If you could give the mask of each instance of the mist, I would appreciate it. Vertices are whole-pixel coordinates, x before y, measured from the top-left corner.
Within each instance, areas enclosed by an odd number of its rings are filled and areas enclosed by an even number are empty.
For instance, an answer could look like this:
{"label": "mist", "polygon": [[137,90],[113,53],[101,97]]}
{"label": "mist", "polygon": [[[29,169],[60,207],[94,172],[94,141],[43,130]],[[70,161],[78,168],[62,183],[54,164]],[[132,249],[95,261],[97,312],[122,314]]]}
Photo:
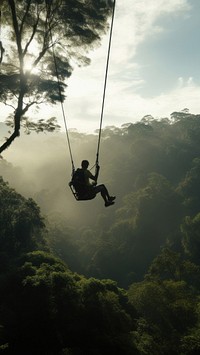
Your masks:
{"label": "mist", "polygon": [[[155,119],[151,116],[144,117],[141,121],[134,124],[128,123],[119,128],[113,126],[103,129],[100,150],[99,162],[101,167],[98,183],[104,183],[108,189],[111,195],[116,195],[116,202],[112,207],[105,208],[103,198],[98,194],[94,200],[84,201],[76,201],[68,185],[71,178],[72,167],[65,133],[21,135],[5,153],[0,162],[0,174],[16,191],[24,196],[33,198],[40,208],[50,233],[48,240],[54,253],[67,263],[72,270],[91,277],[104,278],[110,278],[117,281],[123,287],[127,287],[131,282],[142,280],[152,261],[160,252],[163,247],[169,243],[174,246],[175,250],[181,250],[183,237],[181,230],[185,216],[189,215],[193,216],[199,212],[200,200],[196,187],[199,175],[199,135],[200,127],[199,115],[194,115],[186,111],[173,113],[171,119]],[[95,164],[98,134],[85,134],[74,131],[69,133],[75,168],[79,167],[83,159],[90,160],[90,169]]]}
{"label": "mist", "polygon": [[[9,149],[4,152],[3,157],[0,162],[0,175],[18,192],[24,196],[33,198],[39,205],[44,216],[58,216],[76,226],[81,226],[94,225],[96,222],[96,216],[105,213],[105,209],[103,201],[100,195],[95,199],[90,201],[76,201],[68,185],[71,178],[72,168],[67,141],[65,133],[57,133],[40,134],[32,133],[29,135],[21,134],[20,138],[16,139]],[[70,142],[72,147],[73,157],[76,168],[80,166],[82,160],[86,159],[90,161],[90,169],[94,165],[96,157],[97,141],[98,137],[95,133],[90,135],[74,132],[70,132]],[[112,191],[111,180],[108,173],[108,161],[105,167],[103,163],[106,152],[103,148],[100,154],[100,163],[101,167],[99,181],[101,183],[105,183],[112,193],[116,192]]]}

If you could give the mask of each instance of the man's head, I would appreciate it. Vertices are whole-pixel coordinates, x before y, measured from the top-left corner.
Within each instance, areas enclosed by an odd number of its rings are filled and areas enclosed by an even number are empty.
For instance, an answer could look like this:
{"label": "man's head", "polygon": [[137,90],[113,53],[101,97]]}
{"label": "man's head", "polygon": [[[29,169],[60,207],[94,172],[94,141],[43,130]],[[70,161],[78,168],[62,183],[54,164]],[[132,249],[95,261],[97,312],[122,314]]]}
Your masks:
{"label": "man's head", "polygon": [[83,160],[81,164],[81,165],[83,169],[87,169],[89,165],[89,162],[87,160]]}

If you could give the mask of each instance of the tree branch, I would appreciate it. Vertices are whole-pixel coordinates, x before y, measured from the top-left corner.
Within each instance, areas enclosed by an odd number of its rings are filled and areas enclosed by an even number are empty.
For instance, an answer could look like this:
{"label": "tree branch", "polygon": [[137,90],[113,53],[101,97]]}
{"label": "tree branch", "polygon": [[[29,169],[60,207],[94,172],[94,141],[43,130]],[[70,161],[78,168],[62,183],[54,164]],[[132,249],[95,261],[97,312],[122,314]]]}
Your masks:
{"label": "tree branch", "polygon": [[14,139],[20,135],[19,131],[14,131],[10,137],[8,138],[4,144],[0,146],[0,154],[9,147],[14,140]]}
{"label": "tree branch", "polygon": [[20,28],[19,33],[20,31],[20,37],[22,34],[23,28],[26,18],[26,17],[29,12],[31,1],[32,0],[29,0],[27,4],[26,10],[22,19]]}
{"label": "tree branch", "polygon": [[10,8],[12,13],[13,27],[15,32],[17,45],[19,56],[20,64],[22,70],[23,67],[23,58],[22,51],[21,40],[21,36],[19,28],[19,26],[17,18],[15,4],[14,0],[8,0]]}
{"label": "tree branch", "polygon": [[34,25],[33,26],[32,34],[31,35],[28,42],[27,43],[24,49],[24,55],[26,55],[28,48],[33,39],[35,35],[39,20],[39,16],[37,16],[37,19]]}

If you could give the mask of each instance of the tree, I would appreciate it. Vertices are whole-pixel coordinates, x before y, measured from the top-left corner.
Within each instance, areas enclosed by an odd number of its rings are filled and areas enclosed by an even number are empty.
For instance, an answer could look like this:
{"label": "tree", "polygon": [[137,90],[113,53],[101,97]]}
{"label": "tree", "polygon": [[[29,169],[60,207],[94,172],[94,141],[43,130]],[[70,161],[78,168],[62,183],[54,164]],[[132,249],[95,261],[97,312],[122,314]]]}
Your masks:
{"label": "tree", "polygon": [[190,257],[192,261],[199,265],[200,249],[200,213],[196,214],[193,218],[189,216],[186,216],[184,221],[182,225],[181,224],[181,228],[183,235],[183,246],[185,251]]}
{"label": "tree", "polygon": [[112,0],[103,0],[99,1],[93,0],[87,1],[71,0],[67,1],[63,0],[10,0],[6,1],[1,1],[5,33],[10,34],[4,44],[6,55],[2,58],[0,78],[0,96],[1,102],[12,107],[13,113],[9,118],[8,123],[14,127],[14,131],[6,141],[0,148],[0,153],[4,151],[14,140],[20,133],[20,126],[25,126],[28,131],[35,129],[40,130],[46,129],[51,131],[56,127],[54,118],[51,118],[46,125],[43,119],[37,123],[29,122],[28,118],[25,116],[30,108],[34,105],[37,107],[43,103],[55,104],[59,101],[64,101],[65,97],[66,79],[72,74],[72,62],[76,61],[80,65],[85,65],[90,63],[89,59],[83,54],[95,44],[100,44],[100,39],[108,27],[107,21],[113,4]]}
{"label": "tree", "polygon": [[45,242],[44,235],[45,227],[43,219],[40,214],[40,210],[36,203],[31,199],[26,199],[20,195],[13,189],[12,189],[0,177],[0,223],[1,227],[0,240],[0,249],[1,271],[4,267],[4,260],[8,261],[13,258],[18,257],[21,253],[41,248],[45,248]]}
{"label": "tree", "polygon": [[41,251],[35,251],[23,255],[19,258],[17,266],[8,275],[6,281],[1,289],[0,298],[1,303],[0,316],[2,327],[4,331],[3,337],[0,341],[0,349],[7,344],[10,354],[35,354],[56,354],[67,353],[68,348],[70,354],[108,354],[112,353],[122,355],[136,354],[131,332],[134,326],[135,309],[129,304],[126,292],[118,288],[112,280],[97,280],[93,278],[87,280],[83,277],[70,271],[63,262],[49,254]]}
{"label": "tree", "polygon": [[139,315],[138,320],[138,326],[137,330],[134,334],[136,338],[136,343],[141,354],[150,354],[155,355],[164,354],[180,354],[180,350],[179,346],[181,338],[190,327],[195,325],[196,321],[196,303],[197,301],[192,292],[184,281],[162,280],[158,281],[145,281],[131,285],[128,293],[130,301],[134,306]]}
{"label": "tree", "polygon": [[175,252],[171,249],[167,247],[162,249],[160,254],[153,260],[148,272],[145,276],[145,280],[152,280],[156,281],[163,280],[184,281],[190,286],[192,286],[193,292],[196,288],[199,293],[200,280],[199,282],[200,276],[200,267],[187,259],[183,259],[182,254]]}
{"label": "tree", "polygon": [[134,327],[134,320],[135,312],[133,307],[129,304],[126,292],[118,288],[116,283],[110,280],[103,280],[87,279],[69,270],[65,263],[48,252],[48,248],[45,242],[44,233],[46,231],[44,221],[41,216],[39,208],[32,199],[26,199],[9,187],[7,183],[0,179],[0,293],[0,353],[7,354],[42,354],[46,353],[50,355],[63,353],[82,354],[114,353],[120,355],[136,354],[131,332]]}
{"label": "tree", "polygon": [[[179,243],[179,240],[176,241],[174,236],[178,234],[180,222],[182,217],[181,199],[167,179],[163,176],[152,172],[148,177],[147,183],[145,187],[138,190],[136,192],[127,194],[124,199],[124,206],[119,210],[120,214],[120,219],[123,218],[129,220],[133,228],[132,237],[132,248],[130,243],[129,246],[129,251],[131,251],[130,260],[132,259],[137,270],[137,274],[146,272],[152,260],[158,253],[161,247],[165,245],[168,240]],[[142,256],[142,263],[141,260],[141,254]]]}
{"label": "tree", "polygon": [[185,201],[184,202],[190,214],[194,215],[199,212],[200,208],[200,190],[199,186],[200,168],[200,158],[196,158],[192,160],[192,165],[191,169],[187,172],[184,178],[180,183],[178,187],[178,189],[183,196]]}

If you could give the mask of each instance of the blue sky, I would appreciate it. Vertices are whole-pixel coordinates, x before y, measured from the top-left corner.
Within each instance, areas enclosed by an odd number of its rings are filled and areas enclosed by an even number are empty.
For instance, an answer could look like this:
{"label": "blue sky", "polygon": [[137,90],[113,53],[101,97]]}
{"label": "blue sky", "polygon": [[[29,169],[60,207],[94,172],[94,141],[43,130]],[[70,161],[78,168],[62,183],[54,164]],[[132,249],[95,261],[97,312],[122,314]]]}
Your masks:
{"label": "blue sky", "polygon": [[[200,0],[117,0],[108,78],[103,126],[115,125],[120,127],[123,123],[139,121],[145,114],[151,114],[156,118],[169,117],[170,113],[187,108],[193,113],[200,113],[200,45]],[[101,105],[105,64],[108,40],[108,35],[103,39],[102,46],[91,53],[92,63],[88,68],[76,68],[69,82],[68,97],[66,104],[68,115],[68,126],[83,131],[93,131],[98,125]]]}
{"label": "blue sky", "polygon": [[156,38],[145,41],[140,45],[138,47],[135,60],[139,62],[141,66],[140,75],[145,79],[145,85],[140,91],[141,95],[148,95],[146,96],[159,95],[160,91],[166,92],[172,88],[177,77],[181,77],[186,81],[190,78],[194,78],[196,84],[200,85],[200,52],[198,44],[200,41],[200,33],[199,29],[200,25],[200,4],[199,0],[190,0],[191,8],[180,16],[174,16],[171,14],[163,16],[156,21],[155,25],[162,26],[164,31],[161,35]]}

